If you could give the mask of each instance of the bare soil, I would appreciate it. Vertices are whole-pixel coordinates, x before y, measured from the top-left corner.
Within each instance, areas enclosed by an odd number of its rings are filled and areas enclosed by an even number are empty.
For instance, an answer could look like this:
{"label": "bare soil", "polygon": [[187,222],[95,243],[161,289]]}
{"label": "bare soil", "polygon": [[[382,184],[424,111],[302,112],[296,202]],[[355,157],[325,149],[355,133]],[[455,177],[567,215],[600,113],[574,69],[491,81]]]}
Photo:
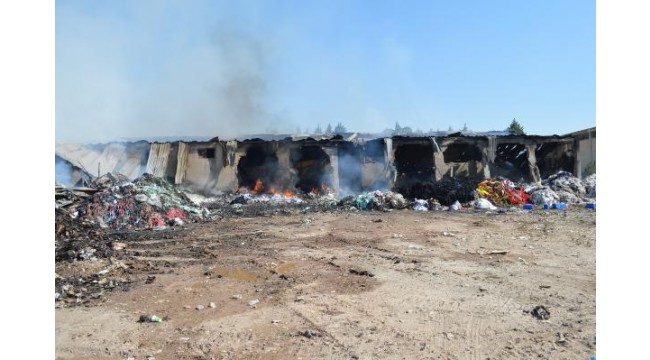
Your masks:
{"label": "bare soil", "polygon": [[[596,353],[596,212],[573,208],[568,211],[522,212],[501,214],[397,211],[387,212],[338,212],[226,218],[210,223],[190,224],[180,230],[136,232],[123,241],[127,246],[109,259],[57,262],[56,275],[67,279],[94,276],[101,283],[104,276],[119,284],[80,306],[56,305],[56,359],[476,359],[587,359]],[[547,321],[534,317],[530,311],[540,304],[551,313]],[[146,314],[166,318],[162,323],[138,323],[139,317]],[[107,268],[108,274],[92,275]]]}

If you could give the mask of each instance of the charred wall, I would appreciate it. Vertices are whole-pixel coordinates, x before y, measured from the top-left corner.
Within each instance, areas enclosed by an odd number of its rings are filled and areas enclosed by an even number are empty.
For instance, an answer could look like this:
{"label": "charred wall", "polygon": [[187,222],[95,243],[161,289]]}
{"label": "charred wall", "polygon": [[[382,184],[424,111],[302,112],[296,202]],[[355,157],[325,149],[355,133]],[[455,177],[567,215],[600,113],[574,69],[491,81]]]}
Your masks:
{"label": "charred wall", "polygon": [[208,194],[216,194],[225,191],[232,191],[236,183],[236,179],[233,179],[234,171],[231,171],[232,175],[225,179],[222,176],[227,167],[225,149],[223,143],[217,142],[208,142],[206,143],[181,143],[177,152],[177,160],[176,183],[181,184],[193,190]]}
{"label": "charred wall", "polygon": [[362,158],[361,171],[361,188],[365,191],[380,189],[389,189],[390,175],[387,164],[386,153],[386,144],[383,138],[369,141],[362,145],[360,149]]}
{"label": "charred wall", "polygon": [[264,184],[262,192],[290,190],[303,193],[332,191],[342,196],[368,190],[389,189],[411,194],[448,178],[454,182],[502,176],[517,180],[537,181],[560,170],[575,171],[578,140],[568,137],[504,136],[447,136],[443,137],[395,137],[352,142],[337,138],[322,140],[306,139],[298,141],[289,139],[268,141],[261,140],[157,143],[140,142],[97,145],[86,148],[71,145],[57,146],[57,164],[64,160],[71,163],[94,166],[91,171],[101,166],[101,172],[121,172],[134,179],[146,171],[198,192],[213,194],[253,189],[258,180]]}

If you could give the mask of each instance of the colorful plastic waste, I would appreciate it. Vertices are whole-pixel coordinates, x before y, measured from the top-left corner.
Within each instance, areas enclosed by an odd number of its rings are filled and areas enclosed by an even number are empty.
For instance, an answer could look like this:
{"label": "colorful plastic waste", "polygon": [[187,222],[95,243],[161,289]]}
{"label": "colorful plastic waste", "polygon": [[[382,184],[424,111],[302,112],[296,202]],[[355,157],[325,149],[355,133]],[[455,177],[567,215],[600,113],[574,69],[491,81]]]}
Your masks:
{"label": "colorful plastic waste", "polygon": [[497,179],[488,179],[481,182],[477,185],[476,194],[481,198],[485,198],[496,204],[524,204],[528,202],[529,195],[526,193],[524,187],[518,185],[506,178],[499,178]]}

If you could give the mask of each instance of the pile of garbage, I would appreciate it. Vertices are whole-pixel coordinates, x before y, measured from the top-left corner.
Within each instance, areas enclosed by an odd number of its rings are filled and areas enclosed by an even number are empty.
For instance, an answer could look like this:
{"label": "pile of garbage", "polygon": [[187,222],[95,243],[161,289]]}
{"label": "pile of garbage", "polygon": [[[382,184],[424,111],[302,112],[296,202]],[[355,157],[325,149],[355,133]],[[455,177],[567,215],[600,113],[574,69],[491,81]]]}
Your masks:
{"label": "pile of garbage", "polygon": [[467,178],[460,177],[458,178],[444,178],[436,182],[417,182],[399,186],[397,191],[409,199],[436,199],[441,205],[450,206],[456,202],[467,203],[475,199],[475,182]]}
{"label": "pile of garbage", "polygon": [[553,175],[543,181],[541,186],[533,186],[528,189],[531,201],[530,202],[536,205],[549,204],[556,202],[560,202],[570,204],[577,204],[594,201],[596,197],[596,174],[591,175],[583,180],[579,179],[569,172],[565,171],[561,171]]}
{"label": "pile of garbage", "polygon": [[[596,197],[596,175],[594,174],[582,180],[574,176],[570,172],[564,171],[560,171],[546,179],[540,184],[535,185],[519,184],[513,182],[505,178],[490,179],[480,182],[476,188],[476,196],[480,199],[488,199],[492,204],[503,205],[519,205],[523,204],[546,205],[550,205],[555,203],[576,204],[580,204],[586,202],[593,202]],[[485,208],[490,208],[486,203],[481,206]]]}
{"label": "pile of garbage", "polygon": [[342,205],[354,206],[356,208],[360,210],[372,210],[395,209],[405,209],[409,204],[402,194],[396,192],[388,191],[383,192],[379,190],[372,192],[365,192],[355,196],[349,196],[341,200]]}
{"label": "pile of garbage", "polygon": [[101,228],[109,228],[114,230],[129,228],[160,228],[169,225],[182,225],[187,219],[204,217],[210,215],[207,210],[196,205],[187,196],[165,180],[146,173],[132,182],[122,175],[109,173],[94,180],[90,188],[80,190],[76,189],[68,190],[57,186],[55,190],[55,206],[61,220],[57,221],[57,228],[61,224],[65,225],[61,217],[63,213],[80,224],[97,225]]}
{"label": "pile of garbage", "polygon": [[502,205],[511,204],[518,205],[528,203],[529,195],[521,185],[517,184],[506,178],[499,178],[495,179],[488,179],[479,183],[476,188],[476,193],[477,197],[489,200],[493,203]]}

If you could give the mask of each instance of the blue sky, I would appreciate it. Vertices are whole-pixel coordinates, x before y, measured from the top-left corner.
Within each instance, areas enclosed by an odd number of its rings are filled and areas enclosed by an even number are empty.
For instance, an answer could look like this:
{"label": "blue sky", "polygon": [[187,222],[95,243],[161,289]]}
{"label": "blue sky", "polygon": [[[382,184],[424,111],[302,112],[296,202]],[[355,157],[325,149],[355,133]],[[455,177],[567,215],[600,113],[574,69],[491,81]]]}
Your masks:
{"label": "blue sky", "polygon": [[243,133],[303,130],[342,122],[351,131],[378,132],[395,124],[425,130],[467,127],[476,131],[502,130],[516,117],[529,134],[562,134],[596,125],[595,1],[305,1],[56,1],[56,139],[62,141],[107,140],[122,137],[171,136],[233,136]]}

